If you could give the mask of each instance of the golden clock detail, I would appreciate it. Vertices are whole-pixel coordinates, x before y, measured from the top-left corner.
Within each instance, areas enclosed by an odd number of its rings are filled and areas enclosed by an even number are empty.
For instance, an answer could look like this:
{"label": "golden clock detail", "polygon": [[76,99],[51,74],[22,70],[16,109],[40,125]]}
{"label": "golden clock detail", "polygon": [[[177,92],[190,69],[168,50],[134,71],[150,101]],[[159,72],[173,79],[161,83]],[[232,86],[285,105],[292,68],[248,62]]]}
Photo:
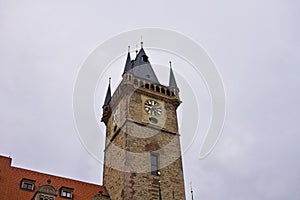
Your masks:
{"label": "golden clock detail", "polygon": [[145,101],[144,106],[145,111],[149,114],[153,116],[160,116],[162,112],[162,109],[159,103],[154,100],[149,99]]}

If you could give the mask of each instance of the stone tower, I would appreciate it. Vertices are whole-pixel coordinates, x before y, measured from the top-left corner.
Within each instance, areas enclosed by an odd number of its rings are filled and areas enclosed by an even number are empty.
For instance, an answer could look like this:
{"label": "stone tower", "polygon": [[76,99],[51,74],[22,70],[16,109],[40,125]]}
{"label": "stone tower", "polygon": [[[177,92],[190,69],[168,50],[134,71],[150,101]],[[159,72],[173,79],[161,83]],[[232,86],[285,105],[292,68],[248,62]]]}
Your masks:
{"label": "stone tower", "polygon": [[134,199],[139,200],[143,199],[164,200],[181,200],[185,199],[184,183],[181,152],[176,111],[181,102],[179,98],[179,92],[171,66],[170,69],[169,86],[165,86],[160,84],[150,63],[147,55],[142,47],[134,60],[131,60],[130,51],[128,53],[124,71],[122,76],[122,80],[113,94],[111,96],[111,89],[109,84],[103,108],[103,113],[102,120],[106,126],[105,161],[103,171],[103,183],[106,187],[112,200],[130,200]]}

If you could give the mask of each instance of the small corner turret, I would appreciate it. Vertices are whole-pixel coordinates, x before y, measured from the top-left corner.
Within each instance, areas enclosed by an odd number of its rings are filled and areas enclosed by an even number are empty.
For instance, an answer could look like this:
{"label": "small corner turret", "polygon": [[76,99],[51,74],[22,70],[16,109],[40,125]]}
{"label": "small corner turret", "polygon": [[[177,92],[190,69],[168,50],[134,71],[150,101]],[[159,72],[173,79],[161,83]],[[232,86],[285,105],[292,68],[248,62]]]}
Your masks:
{"label": "small corner turret", "polygon": [[105,123],[106,125],[107,123],[107,121],[109,117],[111,110],[110,105],[109,107],[109,103],[111,99],[111,78],[109,78],[109,83],[106,95],[103,106],[102,105],[103,111],[103,113],[101,121]]}
{"label": "small corner turret", "polygon": [[169,60],[170,66],[170,71],[169,82],[169,86],[170,88],[174,88],[178,89],[174,74],[172,68],[171,60],[170,62]]}

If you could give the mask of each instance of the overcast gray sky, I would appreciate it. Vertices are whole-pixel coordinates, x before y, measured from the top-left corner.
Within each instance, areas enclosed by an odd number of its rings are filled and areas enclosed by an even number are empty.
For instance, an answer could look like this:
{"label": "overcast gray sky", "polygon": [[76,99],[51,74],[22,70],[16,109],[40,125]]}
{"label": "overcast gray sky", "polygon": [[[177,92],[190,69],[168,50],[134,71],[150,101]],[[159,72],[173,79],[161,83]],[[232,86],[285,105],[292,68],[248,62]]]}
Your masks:
{"label": "overcast gray sky", "polygon": [[[88,55],[98,44],[122,32],[145,27],[158,27],[174,30],[190,37],[205,48],[218,67],[223,79],[226,90],[227,102],[227,115],[222,135],[214,151],[206,158],[202,160],[198,159],[200,140],[196,140],[183,156],[187,198],[190,199],[189,182],[193,183],[195,199],[217,200],[256,199],[298,199],[300,195],[299,126],[300,101],[299,88],[300,82],[299,75],[300,53],[299,28],[299,2],[295,0],[264,0],[240,1],[236,0],[220,1],[114,1],[76,1],[72,0],[59,1],[55,0],[49,1],[34,0],[28,1],[0,0],[0,135],[0,154],[13,157],[13,165],[39,171],[96,183],[102,182],[102,167],[83,147],[76,133],[72,108],[72,98],[73,88],[79,68]],[[148,39],[144,38],[145,46]]]}

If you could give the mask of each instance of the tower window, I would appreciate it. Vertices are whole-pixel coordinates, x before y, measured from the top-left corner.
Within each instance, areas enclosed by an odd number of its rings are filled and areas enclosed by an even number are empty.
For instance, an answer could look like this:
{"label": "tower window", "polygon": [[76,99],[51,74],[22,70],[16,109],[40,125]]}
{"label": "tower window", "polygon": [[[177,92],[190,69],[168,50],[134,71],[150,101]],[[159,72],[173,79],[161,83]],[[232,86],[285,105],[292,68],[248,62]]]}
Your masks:
{"label": "tower window", "polygon": [[143,87],[144,87],[144,82],[142,81],[140,81],[140,86]]}
{"label": "tower window", "polygon": [[158,176],[159,174],[158,175],[159,164],[158,166],[159,162],[159,155],[155,153],[151,153],[151,159],[150,157],[151,161],[151,174],[154,175]]}
{"label": "tower window", "polygon": [[151,84],[150,88],[151,86],[151,90],[155,90],[155,89],[154,85]]}
{"label": "tower window", "polygon": [[160,92],[160,90],[159,86],[156,86],[156,92]]}
{"label": "tower window", "polygon": [[34,185],[35,181],[33,180],[26,179],[22,179],[21,181],[20,188],[24,190],[33,191],[34,191]]}
{"label": "tower window", "polygon": [[170,90],[167,90],[167,95],[170,96]]}

